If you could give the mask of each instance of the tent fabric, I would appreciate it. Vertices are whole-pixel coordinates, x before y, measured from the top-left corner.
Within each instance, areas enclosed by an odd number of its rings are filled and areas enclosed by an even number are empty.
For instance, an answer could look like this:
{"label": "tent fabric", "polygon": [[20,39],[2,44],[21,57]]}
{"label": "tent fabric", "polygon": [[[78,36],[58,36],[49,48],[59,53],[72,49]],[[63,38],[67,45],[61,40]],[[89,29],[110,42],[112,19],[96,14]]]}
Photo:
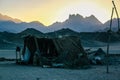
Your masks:
{"label": "tent fabric", "polygon": [[[78,62],[75,60],[81,60],[78,58],[83,57],[80,59],[85,58],[87,61],[87,56],[81,44],[80,39],[80,38],[73,36],[66,36],[68,37],[56,38],[36,38],[37,40],[38,45],[40,53],[41,56],[47,59],[43,61],[46,61],[48,58],[48,60],[55,61],[57,63],[72,64],[70,65],[76,64],[75,61]],[[30,56],[29,63],[32,64],[33,62],[33,57],[37,49],[36,50],[36,46],[34,36],[28,36],[24,38],[24,48],[27,47],[28,47],[29,50],[31,54]],[[25,55],[24,51],[23,50],[23,55]]]}
{"label": "tent fabric", "polygon": [[69,60],[69,62],[71,62],[75,60],[78,56],[79,54],[84,55],[85,55],[85,53],[83,47],[81,46],[80,39],[76,37],[64,37],[66,38],[55,39],[54,42],[58,52],[59,52],[60,55],[61,53],[60,58],[62,58],[61,61],[63,60],[63,62],[65,58],[65,60]]}
{"label": "tent fabric", "polygon": [[103,48],[100,48],[96,51],[95,56],[100,55],[105,55],[106,53],[101,49]]}

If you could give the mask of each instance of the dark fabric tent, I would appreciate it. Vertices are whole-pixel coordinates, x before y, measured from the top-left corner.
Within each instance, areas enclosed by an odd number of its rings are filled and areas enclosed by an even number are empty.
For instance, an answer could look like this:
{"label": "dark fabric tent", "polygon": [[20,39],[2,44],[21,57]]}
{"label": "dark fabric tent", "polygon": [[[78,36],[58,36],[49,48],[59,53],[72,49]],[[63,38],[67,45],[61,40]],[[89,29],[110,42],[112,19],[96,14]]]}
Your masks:
{"label": "dark fabric tent", "polygon": [[104,64],[104,62],[106,54],[102,48],[99,48],[98,50],[91,52],[88,54],[88,58],[90,59],[93,64]]}
{"label": "dark fabric tent", "polygon": [[[89,64],[89,62],[86,54],[81,44],[80,39],[80,38],[74,36],[70,36],[58,38],[39,38],[32,36],[28,36],[26,37],[25,37],[24,41],[23,56],[25,56],[26,52],[26,47],[29,50],[30,56],[27,62],[29,64],[34,64],[34,59],[37,59],[38,65],[41,61],[42,63],[42,65],[47,64],[51,65],[51,61],[53,63],[63,63],[64,65],[64,67],[69,67],[67,66],[73,67]],[[34,57],[35,55],[37,51],[37,58]]]}
{"label": "dark fabric tent", "polygon": [[102,48],[100,48],[96,51],[95,56],[104,55],[106,54]]}

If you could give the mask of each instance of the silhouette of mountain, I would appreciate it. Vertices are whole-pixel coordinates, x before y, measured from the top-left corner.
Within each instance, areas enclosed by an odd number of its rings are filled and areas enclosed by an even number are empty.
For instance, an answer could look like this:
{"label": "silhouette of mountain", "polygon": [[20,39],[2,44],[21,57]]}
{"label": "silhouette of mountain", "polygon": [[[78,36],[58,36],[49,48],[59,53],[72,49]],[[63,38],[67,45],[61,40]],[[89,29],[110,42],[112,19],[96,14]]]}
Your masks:
{"label": "silhouette of mountain", "polygon": [[[96,30],[103,28],[101,26],[102,24],[96,17],[92,15],[92,16],[84,18],[79,15],[73,15],[72,17],[68,17],[70,18],[65,22],[67,26],[70,26],[70,30],[71,29],[78,32],[91,32],[98,31]],[[71,22],[71,20],[72,20],[72,21]]]}
{"label": "silhouette of mountain", "polygon": [[21,45],[21,43],[23,43],[22,39],[21,38],[17,36],[17,34],[6,32],[0,32],[0,49],[7,49],[7,48],[11,49],[15,49],[16,45]]}
{"label": "silhouette of mountain", "polygon": [[0,30],[1,32],[5,31],[14,33],[18,33],[28,28],[32,28],[36,29],[40,31],[40,30],[43,31],[47,28],[42,24],[37,22],[32,22],[28,23],[24,22],[20,23],[15,23],[11,21],[0,21]]}
{"label": "silhouette of mountain", "polygon": [[75,15],[70,15],[69,18],[70,19],[68,19],[64,22],[60,23],[60,22],[53,23],[55,24],[49,26],[49,30],[51,31],[55,31],[63,28],[68,28],[77,32],[92,32],[96,31],[100,29],[103,29],[102,25],[104,25],[96,18],[94,18],[96,17],[92,15],[89,17],[84,18],[80,15],[79,14]]}
{"label": "silhouette of mountain", "polygon": [[0,12],[0,21],[12,21],[16,23],[18,23],[23,22],[21,20],[14,18],[12,18],[6,15],[2,15]]}
{"label": "silhouette of mountain", "polygon": [[40,37],[44,36],[44,34],[37,30],[32,28],[29,28],[19,33],[15,33],[5,32],[0,32],[0,49],[9,49],[7,48],[11,49],[15,49],[18,44],[19,46],[23,47],[23,44],[24,40],[23,40],[25,36],[30,35],[40,36],[38,37],[42,36]]}
{"label": "silhouette of mountain", "polygon": [[[0,32],[0,49],[15,49],[18,44],[19,46],[23,47],[23,42],[24,42],[23,40],[25,36],[30,35],[34,35],[38,37],[47,37],[45,36],[50,37],[54,37],[58,36],[56,37],[67,36],[75,36],[80,37],[81,41],[84,46],[99,46],[104,44],[102,43],[106,43],[108,38],[108,36],[106,32],[85,32],[79,33],[68,28],[63,28],[63,29],[52,32],[47,33],[43,33],[33,28],[29,28],[19,33],[2,32]],[[119,42],[120,40],[120,34],[114,33],[112,33],[111,36],[111,41],[109,42]]]}
{"label": "silhouette of mountain", "polygon": [[[112,21],[112,29],[111,27],[112,31],[118,31],[118,22],[116,18],[115,17]],[[106,23],[105,22],[103,26],[106,28],[102,30],[106,32],[108,29],[109,31],[110,25],[110,20],[108,21]],[[120,20],[120,19],[119,18],[119,20]]]}
{"label": "silhouette of mountain", "polygon": [[51,37],[55,37],[58,36],[56,37],[61,36],[79,36],[79,33],[72,30],[68,28],[63,29],[65,28],[61,29],[57,31],[47,33],[45,34]]}
{"label": "silhouette of mountain", "polygon": [[33,28],[27,28],[27,29],[17,34],[21,37],[29,35],[42,36],[43,36],[45,35],[41,32]]}
{"label": "silhouette of mountain", "polygon": [[66,21],[62,22],[58,22],[51,24],[53,25],[47,26],[46,26],[41,23],[37,21],[35,21],[28,23],[24,22],[18,23],[16,23],[12,21],[0,21],[0,30],[1,32],[5,31],[14,33],[18,33],[28,28],[33,28],[40,31],[44,33],[52,32],[65,28],[63,29],[67,28],[73,30],[77,32],[93,32],[101,30],[102,30],[106,27],[103,27],[103,25],[96,17],[92,15],[88,17],[85,17],[85,18],[78,14],[75,15],[74,13],[73,15],[69,15],[69,17]]}

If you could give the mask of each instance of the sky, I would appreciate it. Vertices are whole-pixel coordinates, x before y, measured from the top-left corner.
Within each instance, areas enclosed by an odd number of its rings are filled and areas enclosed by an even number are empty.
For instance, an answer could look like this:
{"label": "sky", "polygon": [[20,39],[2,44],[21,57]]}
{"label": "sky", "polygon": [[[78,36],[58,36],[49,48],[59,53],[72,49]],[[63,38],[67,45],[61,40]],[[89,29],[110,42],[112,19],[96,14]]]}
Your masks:
{"label": "sky", "polygon": [[[68,19],[69,15],[72,14],[79,14],[83,16],[83,17],[87,17],[91,15],[95,15],[94,16],[103,23],[110,19],[112,9],[113,5],[112,4],[112,0],[0,0],[0,13],[6,15],[11,16],[9,17],[17,18],[23,21],[28,22],[34,21],[38,21],[42,23],[47,26],[53,24],[55,22],[62,22]],[[120,13],[120,0],[114,0],[117,8],[119,12],[117,13]]]}

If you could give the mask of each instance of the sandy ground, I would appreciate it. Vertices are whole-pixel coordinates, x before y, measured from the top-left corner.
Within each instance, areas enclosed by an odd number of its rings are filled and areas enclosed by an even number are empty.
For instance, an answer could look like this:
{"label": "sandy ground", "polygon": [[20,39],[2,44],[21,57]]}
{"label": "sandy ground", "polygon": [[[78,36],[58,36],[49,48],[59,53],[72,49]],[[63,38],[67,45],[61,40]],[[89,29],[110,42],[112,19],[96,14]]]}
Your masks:
{"label": "sandy ground", "polygon": [[[44,68],[32,66],[29,66],[17,65],[13,62],[0,62],[0,80],[120,80],[120,65],[112,65],[109,67],[110,71],[110,72],[108,75],[106,72],[106,66],[92,66],[92,67],[88,69],[84,69],[74,70],[66,69],[50,68]],[[38,78],[40,79],[37,79]]]}
{"label": "sandy ground", "polygon": [[[50,68],[44,68],[32,66],[30,66],[16,65],[15,62],[0,62],[0,80],[37,80],[37,78],[39,78],[38,80],[120,80],[120,64],[118,65],[111,65],[110,68],[110,72],[108,75],[106,72],[106,66],[91,66],[91,68],[89,69],[84,69],[74,70],[66,69]],[[15,58],[15,50],[0,50],[0,57],[11,58]],[[111,49],[112,51],[112,49],[116,51],[120,54],[119,52],[120,52],[120,46],[116,46],[116,43],[114,47],[114,44],[112,44]],[[103,47],[103,49],[106,49],[106,47]],[[118,49],[119,51],[117,51]]]}

